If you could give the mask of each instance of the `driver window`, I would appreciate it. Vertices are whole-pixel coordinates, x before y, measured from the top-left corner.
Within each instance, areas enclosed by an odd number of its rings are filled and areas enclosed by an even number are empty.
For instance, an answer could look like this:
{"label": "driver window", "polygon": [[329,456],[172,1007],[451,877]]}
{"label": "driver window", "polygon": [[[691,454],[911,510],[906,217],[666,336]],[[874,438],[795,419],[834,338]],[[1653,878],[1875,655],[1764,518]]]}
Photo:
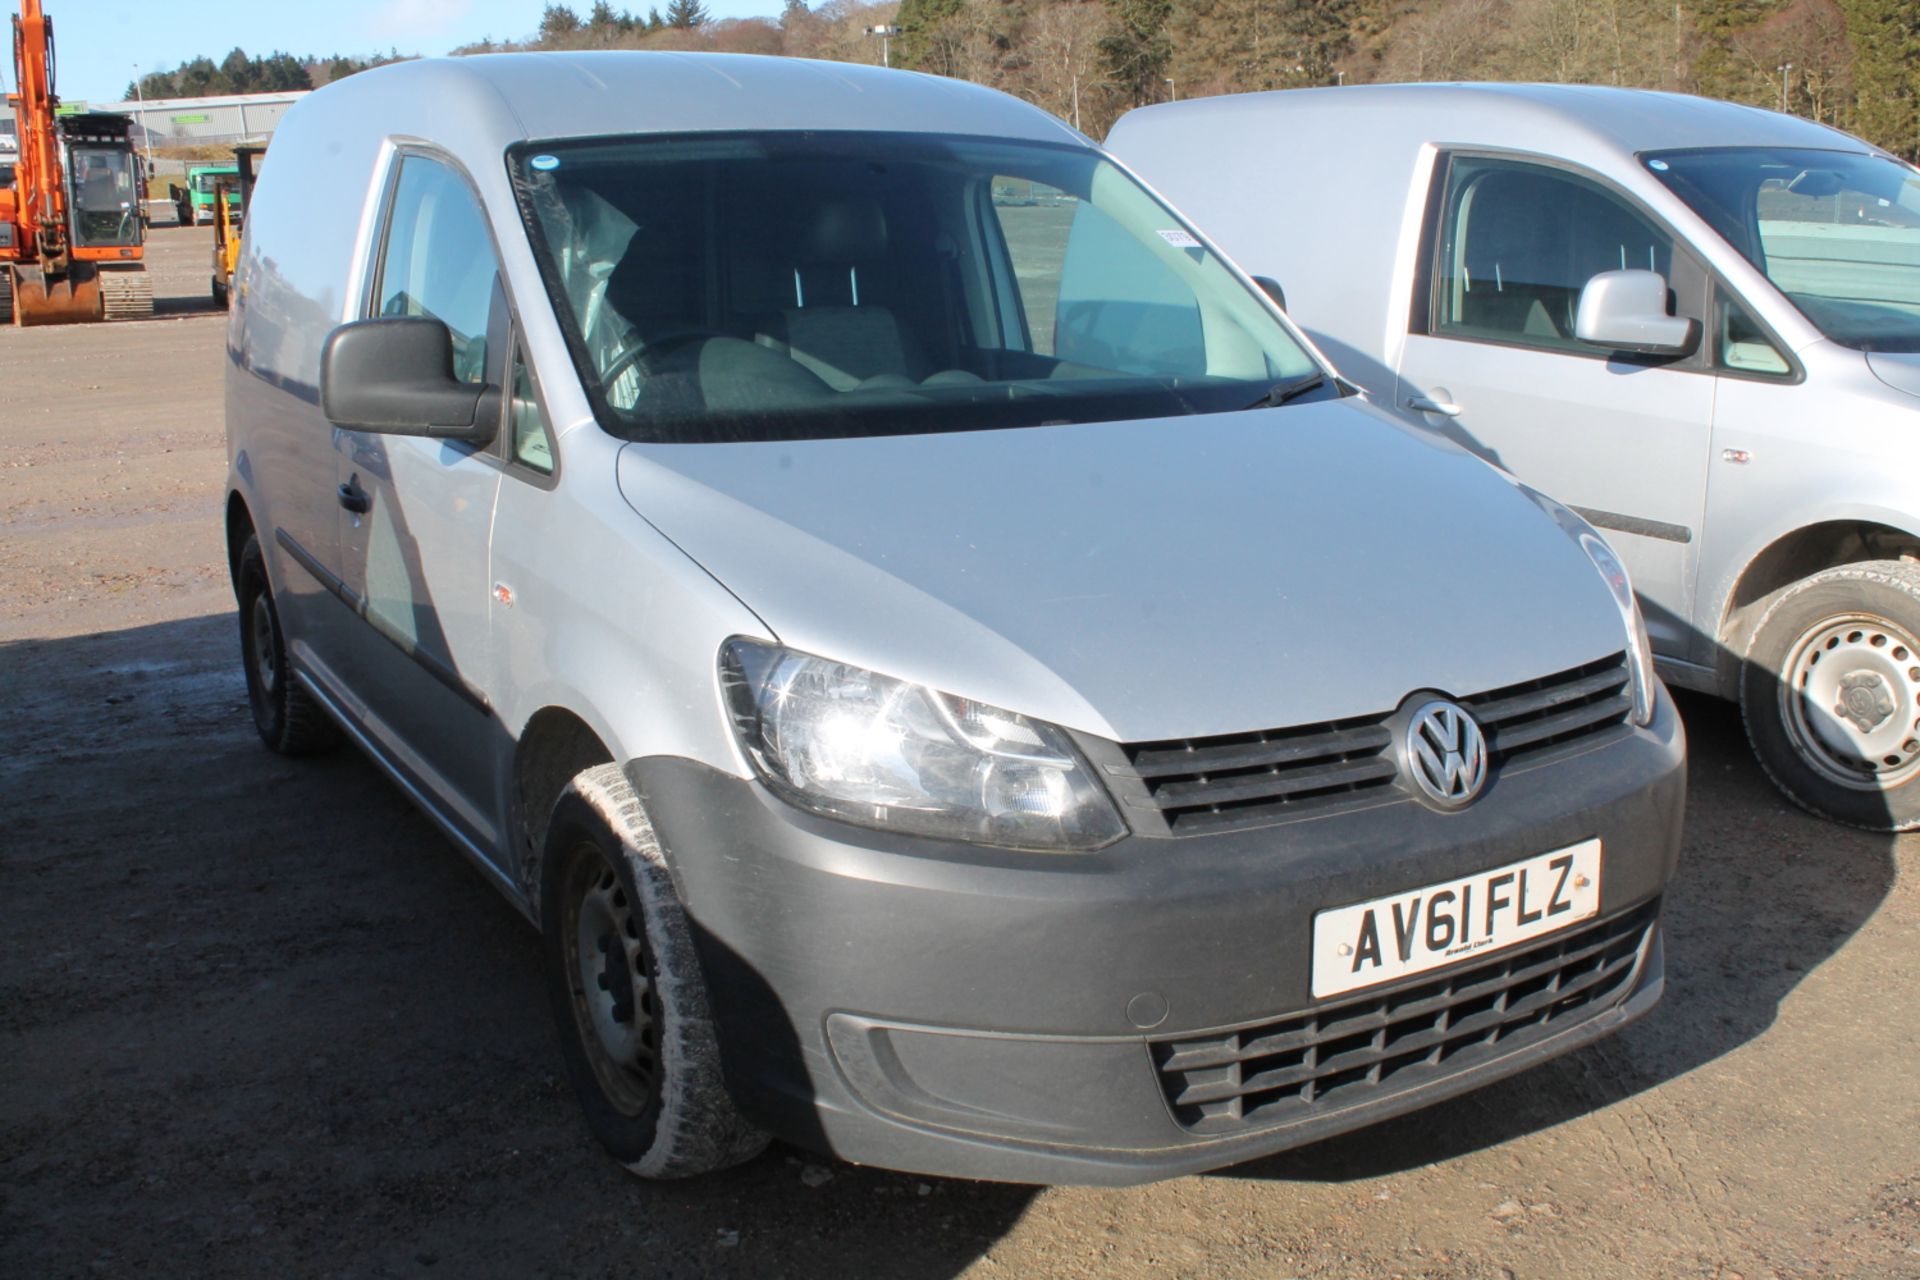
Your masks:
{"label": "driver window", "polygon": [[1435,275],[1434,332],[1439,335],[1593,354],[1573,336],[1580,294],[1588,280],[1604,270],[1649,269],[1671,280],[1671,239],[1617,197],[1594,184],[1559,170],[1510,162],[1457,159],[1450,167],[1442,233],[1442,261]]}
{"label": "driver window", "polygon": [[443,321],[452,334],[454,375],[462,381],[485,383],[487,364],[486,335],[497,265],[484,215],[463,179],[444,165],[425,157],[404,156],[392,200],[375,293],[375,315],[383,317],[425,317]]}

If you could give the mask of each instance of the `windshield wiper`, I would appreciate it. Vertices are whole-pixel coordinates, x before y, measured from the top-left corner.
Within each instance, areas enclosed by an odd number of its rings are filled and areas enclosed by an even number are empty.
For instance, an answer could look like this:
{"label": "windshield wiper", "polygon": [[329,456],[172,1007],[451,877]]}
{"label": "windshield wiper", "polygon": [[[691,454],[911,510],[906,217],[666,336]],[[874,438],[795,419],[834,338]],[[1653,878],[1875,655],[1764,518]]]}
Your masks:
{"label": "windshield wiper", "polygon": [[1247,410],[1282,406],[1299,397],[1326,385],[1328,380],[1324,371],[1316,371],[1274,384],[1265,395],[1246,407]]}

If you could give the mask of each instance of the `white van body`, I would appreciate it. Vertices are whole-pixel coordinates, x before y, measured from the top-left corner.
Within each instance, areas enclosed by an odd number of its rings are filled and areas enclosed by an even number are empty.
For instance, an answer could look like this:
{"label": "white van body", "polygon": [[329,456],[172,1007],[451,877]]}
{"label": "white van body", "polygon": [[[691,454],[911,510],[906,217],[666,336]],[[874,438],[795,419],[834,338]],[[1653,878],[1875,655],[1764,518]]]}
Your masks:
{"label": "white van body", "polygon": [[[1920,639],[1920,499],[1909,444],[1920,417],[1920,174],[1856,138],[1788,115],[1688,96],[1585,86],[1453,84],[1328,88],[1201,99],[1137,109],[1115,125],[1107,144],[1256,275],[1278,280],[1293,318],[1377,404],[1455,441],[1564,501],[1606,532],[1631,569],[1662,672],[1671,682],[1741,700],[1762,761],[1790,795],[1817,811],[1861,826],[1905,829],[1920,822],[1920,670],[1906,659]],[[1586,341],[1577,333],[1585,285],[1605,271],[1605,281],[1668,295],[1644,320],[1680,339],[1669,346]],[[1685,169],[1750,164],[1744,224],[1729,207],[1725,235],[1682,193]],[[1839,172],[1873,174],[1873,189],[1846,187]],[[1830,639],[1846,661],[1816,669]]]}

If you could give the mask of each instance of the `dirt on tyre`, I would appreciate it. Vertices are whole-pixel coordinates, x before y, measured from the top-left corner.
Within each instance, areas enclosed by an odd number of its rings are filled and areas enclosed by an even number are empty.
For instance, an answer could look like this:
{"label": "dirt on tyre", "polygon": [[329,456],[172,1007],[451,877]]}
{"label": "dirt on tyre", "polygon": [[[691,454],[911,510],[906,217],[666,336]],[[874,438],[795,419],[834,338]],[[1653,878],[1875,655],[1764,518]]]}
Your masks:
{"label": "dirt on tyre", "polygon": [[652,1179],[686,1178],[743,1163],[763,1150],[769,1138],[741,1117],[725,1087],[711,1007],[691,931],[649,819],[618,765],[599,765],[574,776],[554,806],[542,855],[541,907],[544,965],[567,1071],[592,1133],[613,1156],[633,1172]]}
{"label": "dirt on tyre", "polygon": [[303,686],[294,678],[287,658],[284,637],[257,536],[248,535],[237,560],[236,587],[239,609],[240,647],[249,700],[255,726],[266,745],[278,753],[294,755],[329,749],[341,740],[338,728]]}
{"label": "dirt on tyre", "polygon": [[1920,564],[1904,561],[1872,561],[1836,567],[1808,577],[1778,593],[1753,634],[1741,671],[1740,701],[1749,739],[1765,771],[1783,792],[1812,813],[1853,826],[1884,832],[1920,828]]}

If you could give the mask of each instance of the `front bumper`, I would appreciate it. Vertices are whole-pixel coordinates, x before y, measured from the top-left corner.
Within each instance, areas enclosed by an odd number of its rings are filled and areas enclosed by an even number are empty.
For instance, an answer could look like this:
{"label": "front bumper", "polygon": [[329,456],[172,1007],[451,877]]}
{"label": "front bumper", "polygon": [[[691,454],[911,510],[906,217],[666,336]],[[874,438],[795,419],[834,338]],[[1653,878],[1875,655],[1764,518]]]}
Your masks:
{"label": "front bumper", "polygon": [[[1663,695],[1648,729],[1623,729],[1576,752],[1498,777],[1468,810],[1442,815],[1410,801],[1250,830],[1175,838],[1132,837],[1095,854],[1028,854],[952,845],[849,826],[797,811],[758,785],[680,758],[648,758],[628,767],[662,841],[701,946],[731,1092],[751,1119],[785,1138],[853,1161],[924,1173],[1022,1182],[1124,1184],[1215,1168],[1317,1140],[1462,1092],[1608,1034],[1657,1003],[1664,982],[1657,901],[1677,862],[1685,781],[1683,736],[1671,701]],[[1599,999],[1468,1051],[1436,1050],[1431,1062],[1384,1083],[1251,1111],[1247,1119],[1194,1123],[1168,1073],[1201,1042],[1270,1038],[1322,1013],[1331,1026],[1360,998],[1398,1011],[1458,971],[1485,969],[1484,956],[1334,1001],[1311,999],[1308,946],[1314,912],[1472,873],[1597,836],[1604,847],[1600,926],[1639,931],[1615,948],[1615,974]],[[1377,1017],[1364,1024],[1377,1043],[1400,1033]],[[1353,1047],[1352,1023],[1328,1050]]]}

